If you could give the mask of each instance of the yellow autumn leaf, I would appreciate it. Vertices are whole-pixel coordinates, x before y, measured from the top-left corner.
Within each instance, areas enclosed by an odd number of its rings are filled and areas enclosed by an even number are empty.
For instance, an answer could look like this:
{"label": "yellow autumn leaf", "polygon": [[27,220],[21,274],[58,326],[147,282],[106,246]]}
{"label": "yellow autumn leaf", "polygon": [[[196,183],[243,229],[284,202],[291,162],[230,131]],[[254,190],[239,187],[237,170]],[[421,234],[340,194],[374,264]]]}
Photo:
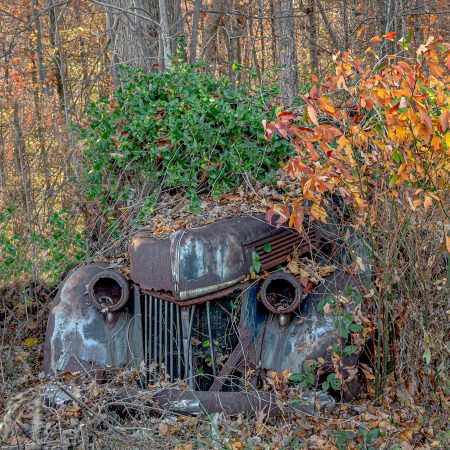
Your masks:
{"label": "yellow autumn leaf", "polygon": [[325,111],[331,114],[334,114],[335,112],[336,111],[331,99],[326,97],[322,97],[317,100],[317,101],[321,108]]}
{"label": "yellow autumn leaf", "polygon": [[411,442],[413,435],[413,430],[409,429],[405,429],[400,433],[398,437],[403,441],[408,443]]}
{"label": "yellow autumn leaf", "polygon": [[427,212],[432,204],[433,200],[431,196],[425,195],[424,200],[424,208],[425,212]]}
{"label": "yellow autumn leaf", "polygon": [[311,215],[316,219],[325,223],[328,216],[328,215],[323,207],[317,204],[314,204],[311,208]]}
{"label": "yellow autumn leaf", "polygon": [[32,338],[30,337],[26,339],[21,343],[22,346],[26,346],[26,347],[30,348],[37,344],[38,342],[39,341],[35,338]]}

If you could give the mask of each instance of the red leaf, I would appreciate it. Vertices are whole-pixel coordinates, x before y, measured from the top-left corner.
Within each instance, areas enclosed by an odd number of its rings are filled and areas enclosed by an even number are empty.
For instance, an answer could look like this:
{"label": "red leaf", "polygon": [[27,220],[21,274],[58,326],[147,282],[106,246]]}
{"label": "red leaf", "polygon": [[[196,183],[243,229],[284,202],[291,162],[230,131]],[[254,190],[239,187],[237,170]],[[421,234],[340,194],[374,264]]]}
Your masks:
{"label": "red leaf", "polygon": [[311,135],[313,131],[313,130],[306,127],[300,126],[293,126],[289,128],[288,133],[290,137],[294,136],[298,136],[300,137],[304,135],[305,134]]}
{"label": "red leaf", "polygon": [[427,127],[431,134],[433,131],[433,124],[431,118],[427,115],[425,110],[421,107],[419,107],[420,114],[422,119],[422,123],[427,126]]}
{"label": "red leaf", "polygon": [[304,215],[304,211],[299,201],[294,205],[294,209],[291,215],[289,223],[289,226],[294,226],[295,229],[300,233],[301,233],[303,226]]}
{"label": "red leaf", "polygon": [[388,32],[387,34],[383,35],[384,38],[392,42],[393,42],[395,37],[398,33],[399,32]]}
{"label": "red leaf", "polygon": [[297,117],[296,115],[289,112],[281,112],[281,113],[277,115],[278,120],[279,119],[288,120],[295,119]]}

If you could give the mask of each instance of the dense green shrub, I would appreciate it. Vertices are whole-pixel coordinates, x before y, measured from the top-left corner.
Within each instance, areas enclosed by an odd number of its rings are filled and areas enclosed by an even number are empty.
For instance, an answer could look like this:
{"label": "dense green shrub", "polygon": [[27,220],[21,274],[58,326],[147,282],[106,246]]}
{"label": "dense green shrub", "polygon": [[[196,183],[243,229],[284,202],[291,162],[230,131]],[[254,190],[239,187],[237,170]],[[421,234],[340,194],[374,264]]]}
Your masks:
{"label": "dense green shrub", "polygon": [[[168,189],[183,189],[194,204],[200,191],[208,191],[215,197],[241,183],[244,178],[269,182],[274,180],[275,171],[286,158],[289,151],[285,142],[274,140],[268,144],[264,137],[263,120],[272,118],[275,112],[268,107],[269,92],[262,90],[255,91],[245,86],[233,87],[227,78],[216,79],[200,67],[181,63],[168,72],[146,72],[123,68],[122,85],[111,100],[102,99],[90,106],[88,123],[80,129],[80,135],[84,142],[85,179],[88,198],[101,200],[106,209],[116,202],[134,202],[133,192],[138,186],[138,177]],[[150,196],[145,203],[147,209],[151,207],[154,197]]]}

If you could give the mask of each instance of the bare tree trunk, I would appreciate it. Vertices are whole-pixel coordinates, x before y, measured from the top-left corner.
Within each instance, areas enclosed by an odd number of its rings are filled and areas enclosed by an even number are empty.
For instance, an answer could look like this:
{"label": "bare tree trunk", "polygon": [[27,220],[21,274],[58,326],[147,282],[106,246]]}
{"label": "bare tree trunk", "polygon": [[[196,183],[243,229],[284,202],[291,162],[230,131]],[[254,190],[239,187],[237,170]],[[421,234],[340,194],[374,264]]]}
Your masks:
{"label": "bare tree trunk", "polygon": [[[379,28],[379,34],[383,35],[391,31],[398,31],[398,21],[399,17],[398,12],[398,0],[378,0]],[[379,49],[379,54],[381,55],[389,53],[395,53],[397,43],[384,40]]]}
{"label": "bare tree trunk", "polygon": [[17,100],[14,102],[13,113],[13,120],[15,135],[15,150],[16,170],[19,174],[20,179],[22,186],[22,201],[25,208],[26,217],[28,224],[31,222],[31,209],[30,186],[29,171],[27,167],[25,152],[25,141],[19,117],[19,106]]}
{"label": "bare tree trunk", "polygon": [[[3,128],[0,124],[0,208],[6,207],[6,162],[5,141]],[[1,104],[0,107],[0,114],[3,114],[3,109]]]}
{"label": "bare tree trunk", "polygon": [[[250,18],[248,24],[249,35],[251,40],[250,45],[251,45],[251,49],[253,61],[253,65],[254,65],[260,86],[262,87],[262,77],[259,62],[257,56],[257,54],[255,42],[255,37],[253,27],[253,20],[254,19]],[[264,55],[262,51],[262,59],[264,59]]]}
{"label": "bare tree trunk", "polygon": [[[227,52],[229,75],[233,84],[236,77],[236,73],[232,68],[234,62],[241,62],[241,56],[240,41],[245,20],[244,16],[233,14],[226,14],[227,11],[235,10],[239,8],[239,4],[232,3],[232,0],[211,0],[209,11],[206,17],[203,33],[202,52],[202,56],[208,64],[211,72],[215,73],[219,59],[219,54],[218,39],[223,36]],[[220,32],[223,28],[223,33]]]}
{"label": "bare tree trunk", "polygon": [[159,54],[159,41],[160,19],[158,0],[110,0],[110,6],[107,11],[110,34],[110,47],[112,55],[113,64],[119,63],[150,70],[154,64],[158,64]]}
{"label": "bare tree trunk", "polygon": [[[234,86],[240,77],[240,72],[236,72],[233,65],[236,63],[240,64],[242,62],[241,49],[241,39],[243,27],[245,23],[245,19],[241,16],[232,14],[228,19],[225,26],[226,42],[228,56],[229,78]],[[227,10],[231,9],[232,6],[228,2],[226,6]]]}
{"label": "bare tree trunk", "polygon": [[193,23],[192,28],[192,34],[190,48],[190,53],[189,60],[191,64],[194,64],[196,61],[197,46],[199,21],[199,16],[201,5],[201,0],[195,0],[194,9]]}
{"label": "bare tree trunk", "polygon": [[264,22],[263,18],[264,14],[264,2],[263,0],[259,0],[259,12],[260,18],[258,24],[258,29],[259,39],[261,43],[261,51],[262,55],[261,60],[261,70],[263,74],[265,71],[265,66],[266,50],[265,43],[266,39],[264,35]]}
{"label": "bare tree trunk", "polygon": [[302,2],[302,9],[307,16],[306,32],[307,36],[310,56],[311,62],[311,71],[314,73],[318,73],[319,69],[318,50],[317,52],[318,37],[316,19],[315,0],[307,0],[307,6],[305,7]]}
{"label": "bare tree trunk", "polygon": [[[207,13],[203,32],[202,55],[205,60],[208,64],[211,72],[215,72],[218,60],[218,49],[217,42],[219,26],[224,21],[224,14],[213,12],[211,13]],[[215,11],[224,11],[226,3],[225,0],[213,0],[209,8]]]}
{"label": "bare tree trunk", "polygon": [[272,0],[270,0],[269,4],[270,6],[270,12],[271,20],[270,18],[271,36],[271,41],[272,61],[272,65],[276,67],[277,61],[277,50],[278,46],[277,41],[277,33],[275,23],[275,19],[274,4]]}
{"label": "bare tree trunk", "polygon": [[61,108],[64,112],[65,102],[64,82],[65,72],[62,57],[62,51],[58,23],[58,19],[56,13],[56,7],[53,0],[49,0],[49,28],[50,42],[54,50],[53,63],[54,61],[56,85]]}
{"label": "bare tree trunk", "polygon": [[420,45],[424,42],[424,38],[423,21],[425,12],[425,0],[415,0],[415,12],[420,14],[414,15],[414,21],[415,35],[416,45]]}
{"label": "bare tree trunk", "polygon": [[350,48],[355,51],[355,41],[357,30],[356,31],[357,23],[356,19],[357,13],[357,0],[350,0],[352,1],[351,14],[351,37]]}
{"label": "bare tree trunk", "polygon": [[168,13],[167,0],[159,0],[159,5],[160,15],[162,50],[162,60],[164,70],[170,69],[171,65],[172,65],[171,60],[172,52],[169,27]]}
{"label": "bare tree trunk", "polygon": [[32,0],[32,12],[34,20],[34,23],[36,31],[36,50],[37,58],[39,73],[39,80],[43,89],[45,84],[46,76],[46,70],[44,66],[44,62],[42,38],[42,31],[39,17],[37,14],[36,8],[37,0]]}
{"label": "bare tree trunk", "polygon": [[106,19],[108,38],[108,45],[111,50],[111,64],[109,69],[115,90],[117,90],[119,86],[119,72],[118,68],[120,64],[118,56],[116,52],[113,47],[116,44],[114,43],[115,37],[114,29],[115,25],[115,18],[111,10],[107,8],[106,13]]}
{"label": "bare tree trunk", "polygon": [[279,79],[282,102],[285,104],[291,104],[297,96],[298,90],[298,73],[295,36],[295,26],[292,0],[273,0],[275,27],[278,34],[278,47],[277,55],[278,63],[281,67]]}

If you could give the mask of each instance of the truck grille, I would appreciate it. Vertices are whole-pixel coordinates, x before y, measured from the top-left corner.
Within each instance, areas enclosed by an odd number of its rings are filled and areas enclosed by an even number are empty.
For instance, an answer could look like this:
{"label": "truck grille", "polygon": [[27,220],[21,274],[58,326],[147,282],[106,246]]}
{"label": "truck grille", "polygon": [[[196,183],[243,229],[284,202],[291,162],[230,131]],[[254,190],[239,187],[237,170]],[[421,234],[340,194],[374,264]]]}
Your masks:
{"label": "truck grille", "polygon": [[[209,302],[199,305],[194,305],[187,307],[181,307],[175,303],[146,294],[140,293],[142,318],[143,353],[145,365],[144,374],[145,385],[150,385],[160,380],[165,379],[173,382],[178,379],[183,379],[193,388],[198,387],[205,382],[205,377],[200,377],[198,372],[205,373],[207,378],[216,374],[215,347],[215,339],[223,330],[223,324],[226,319],[218,316],[223,309]],[[207,374],[201,364],[206,355],[209,365]],[[211,317],[213,319],[215,328],[213,333]],[[192,340],[198,345],[193,348]],[[201,345],[208,341],[208,345]]]}
{"label": "truck grille", "polygon": [[146,371],[145,376],[145,381],[147,385],[158,380],[166,374],[172,383],[175,379],[184,377],[185,359],[183,354],[182,333],[180,324],[181,316],[180,307],[173,303],[145,294],[141,296],[142,300],[143,324],[143,346],[145,366]]}

